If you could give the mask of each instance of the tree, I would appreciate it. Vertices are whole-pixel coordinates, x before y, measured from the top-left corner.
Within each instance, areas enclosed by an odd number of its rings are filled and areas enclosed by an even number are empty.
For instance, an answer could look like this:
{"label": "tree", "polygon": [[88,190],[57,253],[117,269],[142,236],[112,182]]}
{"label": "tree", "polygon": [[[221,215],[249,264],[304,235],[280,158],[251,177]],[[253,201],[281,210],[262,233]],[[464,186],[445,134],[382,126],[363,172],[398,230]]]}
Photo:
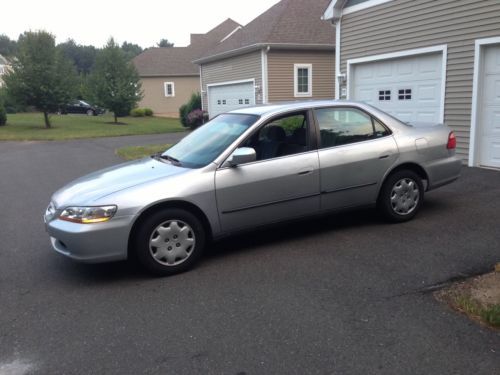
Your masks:
{"label": "tree", "polygon": [[125,55],[127,59],[127,60],[131,60],[136,56],[143,52],[143,49],[139,45],[131,43],[127,43],[126,41],[122,43],[121,48]]}
{"label": "tree", "polygon": [[34,107],[44,113],[45,127],[51,128],[49,113],[55,112],[74,98],[76,86],[76,77],[74,66],[56,49],[54,36],[44,31],[37,32],[27,32],[21,35],[18,42],[18,49],[17,58],[12,60],[12,68],[4,77],[8,95],[15,99],[18,103]]}
{"label": "tree", "polygon": [[67,41],[58,45],[57,48],[69,59],[73,62],[79,74],[86,75],[90,73],[96,60],[97,50],[94,46],[87,46],[76,44],[74,40],[68,39]]}
{"label": "tree", "polygon": [[5,57],[10,57],[14,56],[17,50],[17,43],[15,40],[11,40],[7,35],[2,34],[1,36],[0,34],[0,55],[2,55]]}
{"label": "tree", "polygon": [[112,38],[111,38],[103,49],[99,51],[93,71],[89,78],[89,85],[94,103],[108,109],[114,113],[114,120],[116,124],[118,117],[126,116],[142,97],[140,80],[137,72],[135,68],[126,58],[125,54]]}
{"label": "tree", "polygon": [[169,42],[168,39],[161,39],[159,43],[156,45],[159,47],[173,47],[174,45],[174,43]]}

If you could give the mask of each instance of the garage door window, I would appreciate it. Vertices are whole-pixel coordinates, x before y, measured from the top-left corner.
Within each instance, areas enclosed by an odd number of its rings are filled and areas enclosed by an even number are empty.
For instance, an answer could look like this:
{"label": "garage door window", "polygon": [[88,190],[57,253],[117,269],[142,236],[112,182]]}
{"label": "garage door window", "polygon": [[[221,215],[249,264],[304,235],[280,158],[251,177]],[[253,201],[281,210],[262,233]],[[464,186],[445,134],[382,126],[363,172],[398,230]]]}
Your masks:
{"label": "garage door window", "polygon": [[391,99],[391,91],[389,90],[379,90],[379,101],[390,101]]}
{"label": "garage door window", "polygon": [[315,111],[320,130],[321,148],[326,148],[374,139],[388,135],[389,131],[379,122],[367,114],[359,110],[352,108],[324,108]]}
{"label": "garage door window", "polygon": [[412,96],[412,89],[399,89],[398,92],[398,100],[411,100]]}
{"label": "garage door window", "polygon": [[294,64],[294,93],[295,97],[308,97],[312,96],[312,64]]}

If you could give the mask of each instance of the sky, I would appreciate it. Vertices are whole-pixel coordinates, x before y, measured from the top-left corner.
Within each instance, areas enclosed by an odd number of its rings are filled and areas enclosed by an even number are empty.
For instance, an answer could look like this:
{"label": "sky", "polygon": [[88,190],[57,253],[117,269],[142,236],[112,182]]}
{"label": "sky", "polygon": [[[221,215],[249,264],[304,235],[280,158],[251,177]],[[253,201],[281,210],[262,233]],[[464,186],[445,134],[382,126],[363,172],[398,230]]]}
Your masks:
{"label": "sky", "polygon": [[56,38],[58,44],[70,38],[79,44],[102,47],[111,36],[120,44],[125,41],[138,44],[144,48],[156,45],[163,37],[178,46],[189,45],[189,33],[205,33],[229,17],[244,25],[278,2],[278,0],[211,0],[207,1],[199,0],[141,0],[137,1],[123,0],[81,0],[77,1],[59,0],[1,0],[2,4],[0,8],[2,15],[0,23],[0,34],[5,34],[15,41],[22,32],[30,30],[43,30],[51,32]]}

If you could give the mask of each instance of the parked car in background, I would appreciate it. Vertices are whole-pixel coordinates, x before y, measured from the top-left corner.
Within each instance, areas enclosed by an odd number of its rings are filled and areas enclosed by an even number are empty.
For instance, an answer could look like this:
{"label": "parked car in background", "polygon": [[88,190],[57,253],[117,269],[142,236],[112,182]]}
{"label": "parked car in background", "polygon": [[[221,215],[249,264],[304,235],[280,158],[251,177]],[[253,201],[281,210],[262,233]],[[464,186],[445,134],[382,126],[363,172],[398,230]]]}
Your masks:
{"label": "parked car in background", "polygon": [[200,257],[207,241],[260,226],[335,211],[374,204],[389,221],[402,222],[412,219],[421,207],[425,192],[458,179],[462,162],[455,154],[456,142],[454,133],[443,124],[417,125],[407,124],[365,103],[341,101],[312,101],[307,102],[244,108],[219,115],[193,132],[162,154],[102,170],[76,180],[53,194],[44,218],[53,248],[58,252],[79,261],[98,262],[125,259],[132,254],[151,272],[166,275],[181,272],[191,267]]}
{"label": "parked car in background", "polygon": [[77,100],[67,105],[60,110],[61,114],[85,114],[89,116],[96,116],[105,112],[105,110],[96,106],[90,104],[85,101],[81,100]]}

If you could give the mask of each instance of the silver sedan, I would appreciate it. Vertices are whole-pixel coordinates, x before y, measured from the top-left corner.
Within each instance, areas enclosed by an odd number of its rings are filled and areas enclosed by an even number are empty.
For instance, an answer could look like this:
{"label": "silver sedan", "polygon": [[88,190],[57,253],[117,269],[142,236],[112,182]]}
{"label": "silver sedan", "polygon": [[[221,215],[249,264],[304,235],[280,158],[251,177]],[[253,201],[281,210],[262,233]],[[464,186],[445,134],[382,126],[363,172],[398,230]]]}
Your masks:
{"label": "silver sedan", "polygon": [[418,125],[404,123],[377,109],[363,103],[340,101],[312,101],[306,102],[246,108],[220,115],[187,136],[164,153],[105,169],[75,180],[54,194],[44,216],[53,249],[77,261],[100,262],[125,259],[132,256],[153,273],[168,275],[187,270],[199,259],[207,242],[237,232],[265,225],[361,206],[376,206],[386,219],[396,222],[408,221],[416,215],[423,202],[424,192],[451,182],[459,177],[462,162],[455,154],[456,140],[452,130],[441,124]]}

